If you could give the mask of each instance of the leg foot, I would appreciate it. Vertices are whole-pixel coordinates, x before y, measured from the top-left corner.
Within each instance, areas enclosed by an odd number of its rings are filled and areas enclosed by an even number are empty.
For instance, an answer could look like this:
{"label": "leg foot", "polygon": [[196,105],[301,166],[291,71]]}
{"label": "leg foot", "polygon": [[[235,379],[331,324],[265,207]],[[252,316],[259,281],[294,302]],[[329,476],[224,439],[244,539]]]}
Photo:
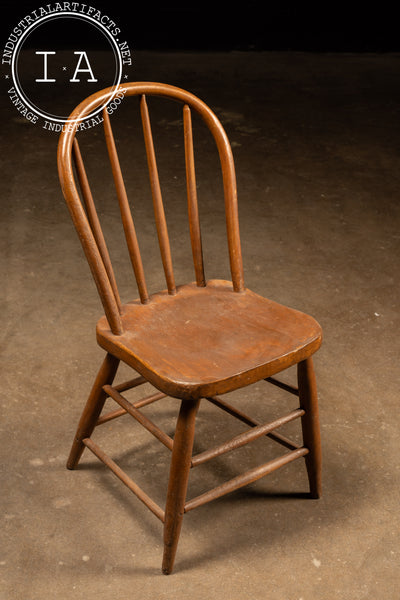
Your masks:
{"label": "leg foot", "polygon": [[312,498],[320,498],[322,493],[321,474],[321,466],[322,460],[318,404],[316,383],[312,359],[313,358],[309,358],[298,364],[298,383],[300,402],[301,408],[305,410],[305,414],[302,418],[303,441],[305,446],[309,449],[309,453],[305,458],[309,481],[310,489],[310,494]]}
{"label": "leg foot", "polygon": [[164,531],[164,552],[162,570],[164,574],[172,573],[179,538],[182,522],[191,462],[195,428],[195,420],[200,401],[182,401],[174,438],[166,505]]}

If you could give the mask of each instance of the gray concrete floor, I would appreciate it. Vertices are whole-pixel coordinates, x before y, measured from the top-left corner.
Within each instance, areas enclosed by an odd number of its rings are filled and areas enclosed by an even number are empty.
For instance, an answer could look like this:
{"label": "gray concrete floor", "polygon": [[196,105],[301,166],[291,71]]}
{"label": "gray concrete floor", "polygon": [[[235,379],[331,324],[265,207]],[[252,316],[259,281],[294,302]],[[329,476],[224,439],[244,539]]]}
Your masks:
{"label": "gray concrete floor", "polygon": [[[1,238],[2,282],[2,359],[0,599],[8,600],[78,599],[241,598],[280,600],[328,600],[397,599],[399,584],[399,307],[398,303],[400,226],[399,201],[399,55],[380,55],[264,53],[192,54],[136,54],[135,79],[162,81],[187,88],[204,99],[220,116],[232,143],[236,163],[246,283],[253,290],[313,315],[323,326],[325,343],[315,358],[320,401],[324,467],[324,495],[320,501],[308,500],[304,464],[297,462],[247,488],[186,515],[173,576],[161,575],[162,526],[112,475],[85,453],[80,470],[69,472],[64,466],[77,420],[103,354],[95,344],[94,325],[102,310],[59,189],[55,161],[57,137],[19,118],[4,92],[1,98],[2,117]],[[97,432],[114,457],[162,503],[168,456],[125,416]],[[216,177],[215,156],[199,133],[198,170],[208,277],[228,278],[220,185]],[[136,208],[149,288],[164,288],[151,221],[149,197],[143,166],[136,166],[135,121],[117,133],[118,142],[131,142],[126,169]],[[185,225],[183,172],[168,156],[160,161],[178,282],[192,280]],[[276,449],[264,440],[233,459],[228,455],[205,469],[193,481],[194,490],[232,476],[238,468],[263,462]],[[258,385],[234,395],[233,401],[258,417],[275,415],[292,402],[279,392]],[[100,213],[110,227],[111,245],[120,263],[115,201],[107,172],[93,162],[94,186],[98,193]],[[199,415],[197,445],[241,431],[240,424],[204,405]],[[178,130],[173,113],[163,118],[155,105],[154,121],[161,151]],[[148,410],[169,431],[175,417],[175,400]],[[128,270],[121,266],[124,297],[137,295]],[[97,144],[101,128],[93,134]]]}

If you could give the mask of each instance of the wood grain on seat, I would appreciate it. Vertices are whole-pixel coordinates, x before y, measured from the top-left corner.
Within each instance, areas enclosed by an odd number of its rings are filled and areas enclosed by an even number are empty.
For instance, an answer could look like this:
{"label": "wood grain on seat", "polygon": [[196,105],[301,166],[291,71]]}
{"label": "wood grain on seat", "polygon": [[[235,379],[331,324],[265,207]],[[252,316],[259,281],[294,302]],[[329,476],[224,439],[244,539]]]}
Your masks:
{"label": "wood grain on seat", "polygon": [[309,316],[260,296],[249,290],[239,293],[234,293],[231,282],[215,280],[208,282],[206,287],[197,287],[194,283],[178,287],[176,295],[170,295],[166,291],[152,295],[149,303],[141,305],[140,300],[124,305],[122,312],[123,335],[113,335],[104,316],[97,325],[97,338],[100,345],[133,367],[155,386],[166,394],[180,398],[194,399],[222,393],[270,376],[308,357],[317,350],[321,342],[321,329],[317,322]]}

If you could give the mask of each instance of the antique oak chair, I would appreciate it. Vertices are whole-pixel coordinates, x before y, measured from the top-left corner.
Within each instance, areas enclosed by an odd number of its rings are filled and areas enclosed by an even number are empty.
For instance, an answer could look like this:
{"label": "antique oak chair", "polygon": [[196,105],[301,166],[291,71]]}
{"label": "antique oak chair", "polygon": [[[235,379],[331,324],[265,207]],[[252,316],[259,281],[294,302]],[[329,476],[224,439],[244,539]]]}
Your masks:
{"label": "antique oak chair", "polygon": [[[67,465],[71,470],[76,467],[86,446],[164,523],[164,552],[162,570],[166,575],[172,571],[184,513],[248,484],[301,457],[305,457],[311,497],[318,498],[321,493],[321,455],[317,395],[312,356],[321,344],[321,330],[314,318],[255,294],[244,286],[238,219],[235,172],[231,148],[222,124],[208,106],[191,93],[170,85],[148,82],[124,84],[125,96],[138,96],[156,224],[167,289],[150,295],[147,288],[138,241],[106,104],[112,90],[108,88],[88,97],[70,115],[72,121],[82,118],[101,106],[107,148],[129,254],[137,284],[139,298],[126,303],[121,300],[74,127],[66,127],[59,138],[58,167],[63,193],[92,272],[105,312],[97,324],[97,341],[106,354],[82,414]],[[170,246],[149,116],[148,99],[154,96],[175,100],[183,105],[183,134],[189,226],[196,282],[176,286],[172,267]],[[192,125],[192,114],[198,113],[208,127],[215,141],[221,163],[231,280],[205,280],[195,174]],[[90,437],[96,426],[128,412],[172,452],[165,510],[151,499]],[[233,478],[198,496],[186,499],[190,469],[263,436],[267,436],[286,448],[284,454]],[[221,395],[262,380],[279,387],[299,397],[298,408],[268,423],[261,423],[226,402]],[[217,446],[193,455],[196,414],[203,399],[234,416],[250,427],[246,431]],[[170,437],[143,413],[141,408],[167,396],[181,401],[174,436]],[[295,443],[277,431],[278,427],[301,418],[303,444]],[[157,392],[139,401],[129,402],[122,392],[147,382],[154,386]],[[137,375],[125,383],[112,385],[121,360],[132,368]],[[298,387],[286,384],[272,376],[296,364]],[[120,407],[101,416],[107,397],[113,399]]]}

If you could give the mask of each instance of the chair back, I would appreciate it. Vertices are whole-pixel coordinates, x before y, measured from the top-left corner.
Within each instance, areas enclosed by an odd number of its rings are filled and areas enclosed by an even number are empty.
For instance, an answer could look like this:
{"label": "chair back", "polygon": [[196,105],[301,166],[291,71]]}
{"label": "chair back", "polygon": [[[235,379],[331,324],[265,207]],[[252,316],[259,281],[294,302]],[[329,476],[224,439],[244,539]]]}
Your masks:
{"label": "chair back", "polygon": [[[78,123],[99,109],[103,121],[106,144],[117,195],[126,241],[139,292],[140,301],[145,304],[152,300],[148,292],[132,211],[129,203],[107,105],[108,101],[114,92],[113,88],[107,88],[88,97],[73,111],[60,136],[58,148],[58,168],[62,190],[92,272],[112,332],[117,335],[123,334],[123,326],[121,317],[122,305],[109,253],[92,194],[77,138]],[[235,170],[231,147],[222,125],[212,110],[196,96],[180,88],[165,84],[149,82],[134,82],[123,85],[125,96],[138,96],[158,239],[168,292],[171,296],[177,293],[172,263],[169,237],[160,184],[149,113],[147,97],[158,96],[175,100],[183,104],[183,130],[189,227],[195,275],[197,286],[206,286],[198,205],[192,129],[192,111],[198,113],[208,127],[216,143],[221,166],[224,195],[228,245],[231,275],[234,292],[244,291],[243,270],[239,231]]]}

